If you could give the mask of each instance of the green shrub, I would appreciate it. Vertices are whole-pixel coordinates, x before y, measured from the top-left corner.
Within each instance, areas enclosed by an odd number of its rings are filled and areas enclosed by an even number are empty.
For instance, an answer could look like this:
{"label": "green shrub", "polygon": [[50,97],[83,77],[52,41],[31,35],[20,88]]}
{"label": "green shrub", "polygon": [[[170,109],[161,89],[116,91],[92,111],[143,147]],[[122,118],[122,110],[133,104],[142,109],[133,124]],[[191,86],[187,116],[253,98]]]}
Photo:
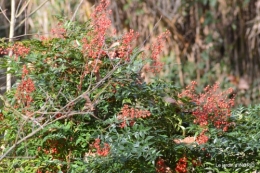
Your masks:
{"label": "green shrub", "polygon": [[[217,85],[206,88],[204,93],[196,94],[192,85],[181,93],[176,86],[157,79],[152,83],[146,84],[142,77],[143,68],[147,63],[151,64],[145,69],[156,74],[161,68],[158,56],[162,49],[163,41],[167,38],[168,32],[163,33],[153,45],[150,55],[145,55],[141,49],[131,47],[132,43],[139,35],[132,30],[122,36],[118,37],[109,34],[110,21],[107,16],[107,1],[103,0],[96,8],[90,21],[83,25],[73,22],[61,20],[60,24],[53,30],[51,38],[32,39],[12,44],[1,42],[1,51],[5,54],[10,50],[14,55],[10,57],[6,55],[1,63],[1,67],[10,67],[8,72],[17,78],[15,85],[1,98],[4,104],[1,110],[0,125],[2,152],[0,159],[1,171],[10,172],[98,172],[183,172],[203,172],[207,170],[224,171],[244,171],[257,169],[259,144],[258,117],[259,107],[252,107],[231,112],[234,99],[229,97],[230,91],[220,92]],[[227,163],[254,163],[255,167],[231,167],[226,169],[217,165]]]}

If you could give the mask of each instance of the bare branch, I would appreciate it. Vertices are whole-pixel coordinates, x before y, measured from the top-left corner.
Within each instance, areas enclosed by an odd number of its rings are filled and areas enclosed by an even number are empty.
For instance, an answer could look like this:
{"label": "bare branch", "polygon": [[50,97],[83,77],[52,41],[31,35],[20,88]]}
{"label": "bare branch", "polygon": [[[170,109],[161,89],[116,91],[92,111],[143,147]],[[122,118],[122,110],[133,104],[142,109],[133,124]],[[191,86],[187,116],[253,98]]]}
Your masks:
{"label": "bare branch", "polygon": [[[33,33],[31,34],[25,34],[17,36],[12,37],[13,40],[23,37],[28,36],[43,35],[49,34],[47,33],[40,33],[42,34],[37,33]],[[10,39],[8,38],[2,38],[5,40]]]}
{"label": "bare branch", "polygon": [[21,5],[23,0],[19,0],[19,2],[16,8],[16,10],[15,14],[17,14],[18,10],[19,9]]}
{"label": "bare branch", "polygon": [[[18,143],[12,145],[4,154],[0,156],[0,161],[4,159],[7,155],[8,154],[13,150],[16,146],[25,141],[36,134],[37,133],[41,130],[43,129],[39,127],[40,128],[38,128],[20,140],[16,142]],[[45,124],[44,128],[46,126]]]}
{"label": "bare branch", "polygon": [[18,28],[30,17],[37,11],[46,3],[50,0],[46,0],[41,4],[32,12],[26,17],[23,19],[25,20],[23,20],[16,26],[15,30]]}
{"label": "bare branch", "polygon": [[[158,21],[157,21],[153,27],[153,31],[157,28],[159,24],[162,19],[162,17],[161,15]],[[144,46],[146,42],[151,36],[151,34],[149,34],[145,39],[140,47],[144,47]]]}
{"label": "bare branch", "polygon": [[[22,114],[16,110],[6,101],[2,95],[0,95],[0,99],[4,101],[6,108],[11,110],[14,114],[21,116],[24,120],[25,121],[30,120],[34,123],[38,125],[39,127],[34,130],[30,133],[21,139],[16,141],[8,150],[4,152],[4,154],[0,156],[0,161],[4,159],[16,146],[23,142],[27,140],[39,132],[44,128],[49,125],[50,125],[59,120],[64,119],[71,117],[75,115],[81,115],[88,114],[92,116],[97,119],[101,120],[101,119],[94,115],[93,112],[90,107],[83,111],[71,111],[71,110],[70,106],[77,102],[81,99],[84,98],[90,94],[88,93],[90,93],[98,88],[103,85],[106,80],[112,76],[112,75],[119,66],[121,62],[121,61],[117,63],[117,64],[103,79],[96,83],[96,84],[91,90],[90,88],[79,96],[69,102],[63,107],[57,111],[55,112],[34,112],[34,115],[38,113],[43,115],[45,114],[52,115],[51,117],[47,119],[47,117],[43,117],[40,119],[29,117]],[[101,94],[110,83],[108,82],[104,87],[101,92]],[[56,117],[60,112],[63,115],[60,117]],[[40,124],[40,122],[45,119],[46,121],[42,124]],[[63,111],[67,109],[68,107],[70,111]],[[96,100],[96,99],[97,98],[93,99]]]}
{"label": "bare branch", "polygon": [[35,118],[29,117],[21,113],[11,106],[11,104],[3,97],[4,96],[0,94],[0,98],[3,102],[5,106],[6,109],[11,111],[16,115],[20,117],[24,120],[28,120],[29,119],[34,123],[40,126],[41,126],[38,122],[33,119]]}
{"label": "bare branch", "polygon": [[[9,37],[9,42],[11,42],[14,40],[12,39],[14,35],[15,19],[15,0],[12,0],[11,3],[11,18],[10,22]],[[11,88],[11,74],[9,73],[7,73],[6,79],[6,89],[8,92]],[[9,54],[8,52],[9,57],[13,56],[13,54],[12,50],[9,50]],[[10,67],[7,68],[7,72],[11,69],[10,68]]]}
{"label": "bare branch", "polygon": [[[71,113],[67,116],[67,115],[62,116],[53,120],[54,121],[47,121],[40,127],[33,131],[23,138],[18,141],[9,148],[4,154],[0,156],[0,161],[4,159],[7,155],[8,154],[18,145],[23,142],[30,138],[39,132],[45,127],[51,124],[52,124],[57,121],[63,119],[67,118],[74,115],[79,114],[78,112],[76,113],[77,112],[73,113],[75,112]],[[84,114],[91,114],[91,112],[84,112]]]}
{"label": "bare branch", "polygon": [[70,22],[74,21],[74,20],[76,16],[76,14],[79,9],[79,8],[82,4],[84,0],[81,0],[81,1],[77,7],[70,21]]}
{"label": "bare branch", "polygon": [[11,23],[9,19],[6,15],[5,12],[7,10],[2,10],[1,5],[0,8],[1,14],[2,12],[4,16],[9,23]]}
{"label": "bare branch", "polygon": [[18,18],[24,11],[29,4],[29,2],[32,0],[28,0],[26,4],[22,7],[18,14],[17,13],[15,17]]}

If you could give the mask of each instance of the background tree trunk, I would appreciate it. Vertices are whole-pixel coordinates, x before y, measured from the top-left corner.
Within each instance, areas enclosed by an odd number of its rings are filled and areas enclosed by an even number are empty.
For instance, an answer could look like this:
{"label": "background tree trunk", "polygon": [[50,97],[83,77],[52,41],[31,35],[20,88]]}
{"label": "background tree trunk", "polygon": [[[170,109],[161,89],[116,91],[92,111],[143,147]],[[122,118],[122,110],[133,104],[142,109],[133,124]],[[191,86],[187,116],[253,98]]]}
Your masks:
{"label": "background tree trunk", "polygon": [[[15,21],[16,20],[15,15],[15,0],[11,0],[11,18],[10,22],[9,35],[9,42],[12,42],[13,40],[14,35]],[[6,82],[6,89],[8,92],[11,88],[11,74],[9,73],[7,73]],[[11,57],[13,54],[12,50],[10,50],[8,54]],[[10,68],[7,68],[7,72],[9,69]]]}

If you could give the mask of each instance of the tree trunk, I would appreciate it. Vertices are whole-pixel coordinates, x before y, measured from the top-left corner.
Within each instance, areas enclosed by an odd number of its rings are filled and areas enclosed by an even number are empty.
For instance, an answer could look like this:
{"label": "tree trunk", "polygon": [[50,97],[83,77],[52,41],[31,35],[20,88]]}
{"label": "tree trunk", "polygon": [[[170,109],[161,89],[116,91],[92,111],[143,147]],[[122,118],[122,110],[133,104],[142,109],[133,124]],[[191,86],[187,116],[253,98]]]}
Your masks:
{"label": "tree trunk", "polygon": [[[13,40],[14,35],[15,21],[15,0],[11,0],[11,18],[10,22],[9,37],[9,42],[12,42]],[[9,73],[7,73],[6,82],[6,91],[9,91],[11,88],[11,74]],[[10,50],[9,52],[9,56],[10,58],[13,54],[12,50]],[[8,71],[11,69],[7,68],[7,72]]]}

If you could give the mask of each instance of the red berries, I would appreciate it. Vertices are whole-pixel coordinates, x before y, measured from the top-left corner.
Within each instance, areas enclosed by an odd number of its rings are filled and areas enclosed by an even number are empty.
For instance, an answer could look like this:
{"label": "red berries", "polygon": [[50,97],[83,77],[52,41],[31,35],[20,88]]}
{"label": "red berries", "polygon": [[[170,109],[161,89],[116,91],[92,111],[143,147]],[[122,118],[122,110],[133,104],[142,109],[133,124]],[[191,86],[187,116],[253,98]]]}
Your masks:
{"label": "red berries", "polygon": [[187,159],[185,155],[184,157],[180,158],[176,166],[175,171],[179,173],[187,173],[187,167],[188,163],[187,165]]}
{"label": "red berries", "polygon": [[209,139],[209,137],[204,134],[205,132],[204,130],[198,137],[197,135],[196,141],[199,145],[202,144],[207,143],[207,142]]}
{"label": "red berries", "polygon": [[97,151],[96,153],[100,156],[104,156],[104,157],[108,155],[110,151],[110,147],[108,143],[104,143],[104,146],[102,147],[100,147],[100,142],[101,142],[99,138],[98,138],[96,139],[95,140],[95,141],[93,145],[94,147]]}
{"label": "red berries", "polygon": [[21,103],[18,105],[22,105],[28,107],[29,107],[33,99],[31,95],[31,93],[35,91],[35,87],[34,83],[30,77],[28,77],[28,74],[29,72],[26,66],[24,64],[22,74],[22,78],[20,83],[17,88],[16,97],[17,101]]}
{"label": "red berries", "polygon": [[134,119],[137,118],[145,118],[151,116],[151,113],[149,111],[145,110],[141,110],[133,108],[129,108],[129,106],[125,104],[121,110],[121,112],[117,115],[119,116],[117,116],[119,120],[123,120],[123,121],[120,126],[122,128],[123,128],[127,125],[126,122],[127,118],[129,120],[131,120],[130,125],[131,126],[133,126],[135,122]]}
{"label": "red berries", "polygon": [[159,173],[165,173],[166,171],[166,167],[164,159],[161,158],[160,157],[156,163],[156,171]]}
{"label": "red berries", "polygon": [[179,97],[188,97],[192,99],[190,100],[196,104],[196,108],[195,109],[192,113],[195,118],[194,123],[198,124],[203,127],[208,125],[208,123],[213,123],[213,125],[217,128],[223,128],[223,132],[227,130],[228,118],[229,117],[231,113],[231,109],[234,105],[234,98],[231,99],[227,97],[233,92],[232,88],[231,88],[226,91],[221,92],[219,89],[219,85],[217,84],[213,85],[212,87],[208,86],[204,89],[204,93],[200,94],[196,94],[195,90],[196,82],[192,81],[191,85],[187,86],[185,90],[180,94],[179,93]]}

